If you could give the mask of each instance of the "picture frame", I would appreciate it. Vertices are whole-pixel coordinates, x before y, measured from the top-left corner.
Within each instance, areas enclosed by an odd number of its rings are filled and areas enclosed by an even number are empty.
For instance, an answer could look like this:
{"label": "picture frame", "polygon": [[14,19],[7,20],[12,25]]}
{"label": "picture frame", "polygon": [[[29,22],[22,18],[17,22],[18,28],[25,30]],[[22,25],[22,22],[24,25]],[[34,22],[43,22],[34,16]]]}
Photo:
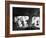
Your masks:
{"label": "picture frame", "polygon": [[[5,1],[5,37],[18,37],[18,36],[34,36],[34,35],[44,35],[45,34],[45,12],[44,11],[45,11],[45,6],[44,6],[44,3],[36,3],[36,2],[19,2],[19,1]],[[22,20],[24,21],[24,25],[23,24],[21,25],[21,22]],[[25,18],[25,20],[28,19],[28,22],[23,20],[23,18]],[[39,23],[37,26],[35,22],[38,21]],[[32,25],[36,26],[36,27],[33,27]],[[39,27],[39,28],[36,28],[36,27]],[[20,17],[20,18],[17,17]],[[35,19],[35,20],[32,19]],[[35,11],[37,11],[35,12]],[[29,12],[27,13],[27,12]],[[35,20],[37,20],[35,21]],[[21,18],[21,19],[20,18]],[[19,19],[19,20],[18,19]],[[21,21],[20,20],[21,20]],[[18,22],[17,22],[18,21]],[[39,21],[40,21],[40,22]],[[29,22],[29,23],[28,22]],[[28,24],[27,23],[28,23]],[[20,24],[20,25],[19,25]],[[23,25],[23,26],[22,25]],[[31,27],[32,26],[32,27]],[[28,29],[28,30],[27,29]]]}

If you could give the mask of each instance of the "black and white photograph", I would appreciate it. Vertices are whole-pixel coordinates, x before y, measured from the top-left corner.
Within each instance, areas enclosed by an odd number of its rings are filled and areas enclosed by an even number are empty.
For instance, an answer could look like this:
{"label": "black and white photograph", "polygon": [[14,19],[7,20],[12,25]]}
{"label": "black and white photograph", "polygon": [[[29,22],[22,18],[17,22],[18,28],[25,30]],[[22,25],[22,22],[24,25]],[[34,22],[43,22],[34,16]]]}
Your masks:
{"label": "black and white photograph", "polygon": [[13,28],[12,26],[13,30],[12,28],[13,31],[20,30],[40,30],[40,8],[30,8],[18,7],[14,7],[12,8],[13,12],[12,15],[13,13],[13,19],[12,17],[13,23]]}

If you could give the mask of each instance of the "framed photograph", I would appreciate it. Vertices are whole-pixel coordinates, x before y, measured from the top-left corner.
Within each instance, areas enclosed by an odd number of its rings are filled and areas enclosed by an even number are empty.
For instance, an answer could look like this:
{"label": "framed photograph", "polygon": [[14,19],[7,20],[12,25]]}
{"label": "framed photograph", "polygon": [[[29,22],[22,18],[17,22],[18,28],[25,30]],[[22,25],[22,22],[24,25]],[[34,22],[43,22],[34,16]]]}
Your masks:
{"label": "framed photograph", "polygon": [[25,2],[11,1],[6,1],[5,5],[6,4],[5,6],[6,8],[5,7],[6,11],[5,9],[6,13],[5,14],[6,20],[5,24],[6,23],[5,27],[6,25],[5,32],[6,30],[5,35],[7,37],[15,37],[22,36],[26,36],[39,35],[44,35],[45,33],[45,28],[44,30],[45,26],[45,16],[44,12],[45,14],[44,9],[45,11],[44,7],[44,3],[40,3],[30,2]]}

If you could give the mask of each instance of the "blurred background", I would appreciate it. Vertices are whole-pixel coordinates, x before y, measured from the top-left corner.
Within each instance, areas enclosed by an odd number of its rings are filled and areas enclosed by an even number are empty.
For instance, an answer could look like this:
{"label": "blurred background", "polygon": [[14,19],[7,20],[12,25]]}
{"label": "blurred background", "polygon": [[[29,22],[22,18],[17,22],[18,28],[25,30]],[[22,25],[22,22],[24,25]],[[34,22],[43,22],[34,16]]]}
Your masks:
{"label": "blurred background", "polygon": [[[5,0],[0,0],[0,38],[5,38],[5,4]],[[26,1],[31,2],[36,2],[41,3],[45,3],[45,13],[46,11],[46,0],[12,0],[13,1],[24,1],[28,2]],[[46,38],[46,35],[39,35],[40,36],[30,36],[18,37],[8,37],[11,38]],[[45,21],[45,28],[46,26],[46,19]],[[45,14],[45,20],[46,18],[46,12]],[[46,27],[45,29],[45,34],[46,34]],[[6,0],[6,1],[10,1],[10,0]]]}

